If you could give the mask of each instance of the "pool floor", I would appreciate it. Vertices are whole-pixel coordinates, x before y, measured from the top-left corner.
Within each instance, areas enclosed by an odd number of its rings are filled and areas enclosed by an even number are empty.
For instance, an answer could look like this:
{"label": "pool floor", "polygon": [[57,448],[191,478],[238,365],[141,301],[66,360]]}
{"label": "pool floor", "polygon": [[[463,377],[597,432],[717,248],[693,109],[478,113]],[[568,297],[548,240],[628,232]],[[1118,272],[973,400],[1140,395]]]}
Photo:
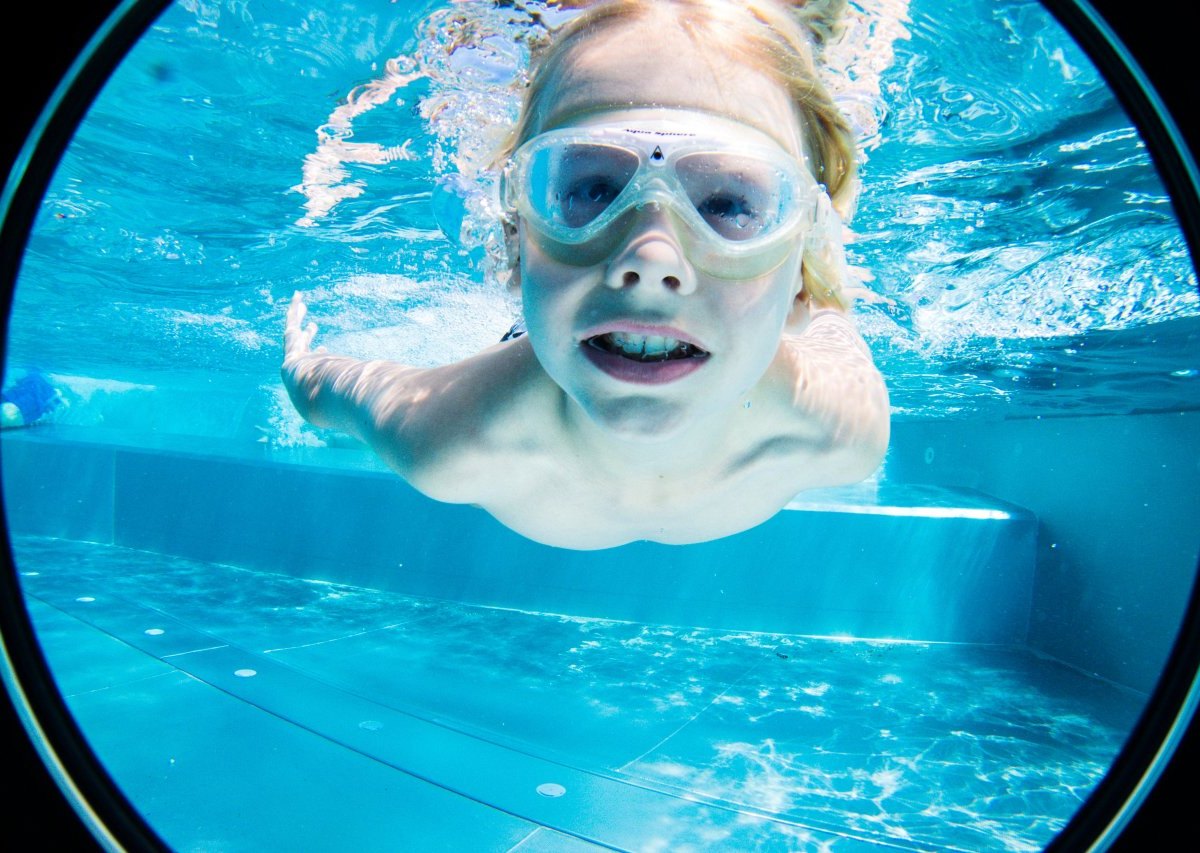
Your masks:
{"label": "pool floor", "polygon": [[1038,850],[1050,841],[1106,770],[1146,698],[1017,647],[833,639],[659,626],[480,607],[275,575],[109,546],[40,537],[18,537],[13,545],[32,616],[62,693],[107,769],[170,846],[184,850],[588,850]]}

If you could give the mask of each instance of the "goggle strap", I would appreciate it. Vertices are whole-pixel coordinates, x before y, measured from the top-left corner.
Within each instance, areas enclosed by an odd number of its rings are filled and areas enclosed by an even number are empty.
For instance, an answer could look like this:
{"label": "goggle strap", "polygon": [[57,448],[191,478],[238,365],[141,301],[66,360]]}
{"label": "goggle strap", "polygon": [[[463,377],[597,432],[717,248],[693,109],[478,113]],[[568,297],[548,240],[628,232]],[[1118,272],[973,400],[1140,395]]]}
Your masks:
{"label": "goggle strap", "polygon": [[835,297],[834,287],[840,288],[845,286],[849,279],[849,268],[845,256],[842,234],[843,224],[827,193],[822,186],[817,195],[813,224],[805,240],[805,256],[815,261],[822,268],[819,275],[826,283],[825,297]]}

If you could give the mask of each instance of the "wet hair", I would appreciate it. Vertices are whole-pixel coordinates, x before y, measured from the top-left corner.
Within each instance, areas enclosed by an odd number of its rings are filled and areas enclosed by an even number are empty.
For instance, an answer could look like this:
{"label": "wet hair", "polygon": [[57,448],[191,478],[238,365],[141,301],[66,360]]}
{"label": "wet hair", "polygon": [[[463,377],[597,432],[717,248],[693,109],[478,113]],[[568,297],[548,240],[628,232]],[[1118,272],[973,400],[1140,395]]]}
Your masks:
{"label": "wet hair", "polygon": [[[780,84],[793,100],[801,128],[804,148],[816,180],[826,188],[834,209],[844,221],[852,215],[858,194],[857,147],[851,127],[820,80],[815,67],[822,47],[838,38],[847,0],[702,0],[562,0],[556,5],[584,10],[533,47],[529,79],[518,120],[498,157],[503,161],[524,142],[541,132],[539,121],[547,111],[546,96],[573,47],[612,28],[661,16],[670,16],[697,45],[710,45]],[[839,233],[835,245],[823,245],[805,253],[804,272],[805,290],[818,307],[848,307],[843,290],[846,275]],[[826,237],[837,229],[825,228]]]}

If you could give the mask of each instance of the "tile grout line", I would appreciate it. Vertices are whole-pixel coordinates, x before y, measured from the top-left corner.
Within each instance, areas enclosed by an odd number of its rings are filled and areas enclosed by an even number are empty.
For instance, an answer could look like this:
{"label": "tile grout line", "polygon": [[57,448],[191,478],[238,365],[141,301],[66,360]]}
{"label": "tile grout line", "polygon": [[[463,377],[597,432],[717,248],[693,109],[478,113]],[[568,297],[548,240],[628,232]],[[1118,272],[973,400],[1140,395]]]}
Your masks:
{"label": "tile grout line", "polygon": [[358,632],[297,645],[266,649],[262,650],[261,654],[269,654],[313,647],[359,637],[378,632],[392,630],[403,626],[416,624],[433,617],[431,613],[391,624],[376,627],[368,628]]}
{"label": "tile grout line", "polygon": [[731,690],[763,666],[763,662],[759,661],[731,682],[719,693],[715,696],[702,708],[649,748],[617,768],[617,772],[627,773],[629,767],[656,750],[683,730],[714,705]]}

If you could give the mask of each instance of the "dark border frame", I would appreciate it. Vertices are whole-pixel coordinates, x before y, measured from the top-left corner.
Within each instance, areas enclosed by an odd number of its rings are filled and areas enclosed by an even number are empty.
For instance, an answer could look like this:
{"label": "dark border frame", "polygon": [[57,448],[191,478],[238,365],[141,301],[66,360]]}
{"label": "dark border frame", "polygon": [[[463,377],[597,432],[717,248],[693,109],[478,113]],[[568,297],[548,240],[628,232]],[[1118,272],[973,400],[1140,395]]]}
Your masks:
{"label": "dark border frame", "polygon": [[[3,646],[27,708],[20,708],[9,692],[0,698],[6,758],[4,770],[12,802],[5,804],[16,825],[6,828],[8,837],[38,838],[40,847],[71,850],[108,849],[164,851],[169,849],[114,783],[91,748],[55,686],[23,602],[5,524],[0,555],[0,623]],[[41,200],[71,137],[115,68],[170,0],[100,0],[84,11],[74,10],[68,15],[51,3],[29,9],[24,28],[5,27],[6,55],[40,56],[49,62],[35,69],[47,76],[31,75],[31,88],[15,106],[18,111],[17,138],[5,137],[4,169],[7,210],[0,208],[0,305],[0,341],[7,341],[9,306],[26,243]],[[28,735],[23,718],[30,712],[44,735],[38,743]],[[76,790],[73,797],[63,789],[64,781]]]}
{"label": "dark border frame", "polygon": [[[168,0],[95,1],[67,15],[51,4],[28,8],[24,27],[11,26],[0,37],[8,55],[38,56],[37,64],[15,79],[8,109],[16,114],[0,150],[3,164],[15,163],[25,170],[0,242],[0,282],[5,290],[0,332],[6,330],[8,292],[18,270],[29,227],[56,164],[77,125],[113,69],[134,42],[168,4]],[[6,757],[4,772],[17,799],[6,804],[25,836],[71,850],[116,843],[129,850],[166,849],[137,811],[118,791],[91,751],[52,682],[21,601],[9,581],[15,580],[5,533],[0,618],[5,628],[4,640],[15,673],[54,754],[111,838],[103,842],[85,828],[89,822],[71,806],[31,742],[12,704],[0,701]],[[1118,0],[1042,0],[1098,66],[1145,139],[1168,189],[1194,258],[1200,255],[1200,200],[1188,149],[1196,150],[1199,101],[1190,68],[1176,75],[1176,65],[1195,54],[1188,29]],[[1151,766],[1152,758],[1170,735],[1200,670],[1200,596],[1195,589],[1172,654],[1147,709],[1105,779],[1048,849],[1057,852],[1089,849],[1109,829],[1132,817],[1108,850],[1150,850],[1175,828],[1190,826],[1195,774],[1200,764],[1200,723],[1193,721],[1164,768]],[[60,98],[53,116],[38,123],[39,112],[86,42],[105,37],[77,62],[69,95]],[[21,139],[31,130],[43,134],[36,156],[19,163]],[[1155,782],[1153,790],[1133,815],[1121,813],[1142,784]],[[1125,47],[1113,43],[1104,24],[1115,28]],[[1186,123],[1173,129],[1163,107]],[[1148,78],[1158,94],[1143,90]],[[1143,66],[1129,69],[1131,57]]]}
{"label": "dark border frame", "polygon": [[[1200,583],[1195,580],[1173,649],[1144,711],[1112,766],[1085,803],[1047,848],[1050,853],[1096,849],[1140,851],[1157,848],[1171,829],[1192,821],[1185,804],[1195,766],[1200,723],[1192,718],[1200,674]],[[1099,69],[1139,131],[1168,190],[1195,267],[1200,254],[1200,188],[1193,154],[1195,142],[1195,86],[1173,79],[1175,57],[1188,56],[1177,33],[1173,42],[1168,20],[1111,0],[1041,0],[1044,6],[1075,39]],[[1141,56],[1154,62],[1155,79],[1151,79],[1137,61]],[[1178,127],[1169,109],[1191,118],[1192,125]],[[1111,25],[1120,24],[1120,35]]]}

